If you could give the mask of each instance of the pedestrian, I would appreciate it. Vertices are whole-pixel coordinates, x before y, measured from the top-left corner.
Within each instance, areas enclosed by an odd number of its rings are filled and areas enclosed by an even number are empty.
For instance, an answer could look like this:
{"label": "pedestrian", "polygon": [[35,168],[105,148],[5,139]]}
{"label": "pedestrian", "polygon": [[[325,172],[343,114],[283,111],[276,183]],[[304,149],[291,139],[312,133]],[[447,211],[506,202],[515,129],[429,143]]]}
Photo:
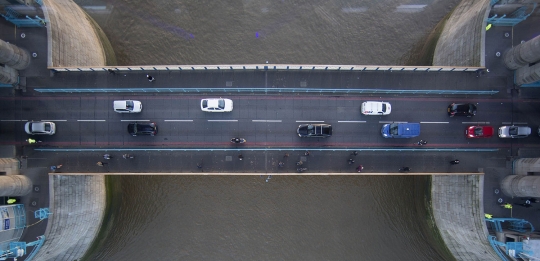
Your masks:
{"label": "pedestrian", "polygon": [[530,198],[526,199],[525,203],[529,204],[533,203],[537,203],[540,202],[537,198]]}
{"label": "pedestrian", "polygon": [[284,167],[284,165],[285,163],[280,161],[278,164],[279,167]]}
{"label": "pedestrian", "polygon": [[56,166],[57,170],[58,169],[62,168],[63,165],[61,164],[57,165]]}
{"label": "pedestrian", "polygon": [[110,69],[107,69],[108,73],[114,75],[116,74],[114,70]]}
{"label": "pedestrian", "polygon": [[155,78],[150,75],[146,75],[146,76],[149,81],[150,82],[156,81],[155,80]]}
{"label": "pedestrian", "polygon": [[486,219],[490,219],[494,216],[493,215],[485,213],[485,217]]}
{"label": "pedestrian", "polygon": [[202,169],[202,163],[197,163],[197,167],[198,169]]}
{"label": "pedestrian", "polygon": [[123,154],[123,158],[126,159],[132,159],[135,157],[129,154]]}
{"label": "pedestrian", "polygon": [[57,168],[57,166],[50,166],[51,171],[53,171],[54,172]]}
{"label": "pedestrian", "polygon": [[285,158],[289,157],[289,153],[285,153],[284,158]]}
{"label": "pedestrian", "polygon": [[243,160],[243,155],[241,154],[238,155],[239,160]]}
{"label": "pedestrian", "polygon": [[361,165],[359,165],[356,169],[357,172],[361,172],[362,171],[364,167]]}
{"label": "pedestrian", "polygon": [[301,160],[297,162],[296,165],[299,166],[303,165],[303,160],[302,162]]}
{"label": "pedestrian", "polygon": [[410,171],[410,168],[408,167],[403,167],[398,170],[400,171],[405,171],[403,172]]}
{"label": "pedestrian", "polygon": [[16,199],[12,198],[9,198],[7,201],[8,204],[12,204],[16,203]]}
{"label": "pedestrian", "polygon": [[424,145],[428,144],[427,143],[427,141],[421,140],[417,143],[417,144],[421,146]]}
{"label": "pedestrian", "polygon": [[35,139],[29,138],[26,140],[29,144],[35,144],[37,141]]}
{"label": "pedestrian", "polygon": [[351,157],[348,161],[349,166],[350,165],[354,163],[355,162]]}
{"label": "pedestrian", "polygon": [[310,152],[308,151],[307,151],[303,154],[306,156],[310,156]]}
{"label": "pedestrian", "polygon": [[506,204],[502,204],[500,205],[506,209],[512,209],[512,204],[508,203],[504,203]]}
{"label": "pedestrian", "polygon": [[108,163],[104,162],[98,161],[96,164],[101,167],[102,167]]}
{"label": "pedestrian", "polygon": [[111,154],[105,154],[104,153],[103,158],[108,160],[112,158],[110,155]]}
{"label": "pedestrian", "polygon": [[353,151],[351,155],[357,156],[358,154],[358,152],[357,151]]}
{"label": "pedestrian", "polygon": [[527,208],[533,207],[532,206],[531,204],[523,203],[514,203],[514,205],[521,206]]}
{"label": "pedestrian", "polygon": [[460,162],[457,158],[456,160],[450,161],[451,166],[452,165],[456,165],[460,163]]}

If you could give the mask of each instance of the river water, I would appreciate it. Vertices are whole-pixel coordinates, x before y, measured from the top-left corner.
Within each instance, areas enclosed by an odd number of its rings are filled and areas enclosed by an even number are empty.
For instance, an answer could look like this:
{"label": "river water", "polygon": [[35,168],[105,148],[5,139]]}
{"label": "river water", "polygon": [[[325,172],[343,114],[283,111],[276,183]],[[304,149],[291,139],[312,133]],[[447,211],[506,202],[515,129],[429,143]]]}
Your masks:
{"label": "river water", "polygon": [[[322,177],[316,176],[280,177],[267,182],[258,176],[218,177],[129,176],[112,178],[112,206],[101,232],[99,242],[92,250],[88,260],[451,260],[434,235],[426,208],[429,179],[424,177]],[[403,64],[417,44],[421,43],[438,22],[460,1],[410,0],[330,0],[246,0],[226,1],[204,0],[113,0],[107,1],[77,0],[100,25],[111,42],[120,65],[167,64],[242,64],[265,63],[320,64]],[[99,5],[107,5],[106,10],[100,9]]]}

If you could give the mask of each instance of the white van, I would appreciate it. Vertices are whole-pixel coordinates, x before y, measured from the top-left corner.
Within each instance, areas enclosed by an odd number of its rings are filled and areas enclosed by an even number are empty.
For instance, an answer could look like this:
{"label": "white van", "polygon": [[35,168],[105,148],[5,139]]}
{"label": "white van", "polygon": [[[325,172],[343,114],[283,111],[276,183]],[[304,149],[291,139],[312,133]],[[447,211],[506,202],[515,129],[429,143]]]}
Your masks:
{"label": "white van", "polygon": [[140,101],[132,100],[121,100],[117,101],[114,101],[113,104],[114,111],[118,113],[138,113],[142,111],[142,104]]}
{"label": "white van", "polygon": [[367,115],[387,115],[391,113],[391,107],[390,103],[386,102],[372,101],[365,101],[367,102],[363,102],[361,106],[361,110],[362,114]]}

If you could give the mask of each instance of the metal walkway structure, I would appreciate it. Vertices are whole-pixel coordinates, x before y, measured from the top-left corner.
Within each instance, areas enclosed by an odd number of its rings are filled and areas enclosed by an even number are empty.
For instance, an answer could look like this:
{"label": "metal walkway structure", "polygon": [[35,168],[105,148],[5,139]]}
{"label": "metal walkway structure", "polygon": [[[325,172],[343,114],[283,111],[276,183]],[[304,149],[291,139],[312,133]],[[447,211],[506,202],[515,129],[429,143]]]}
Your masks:
{"label": "metal walkway structure", "polygon": [[500,17],[499,18],[496,14],[493,16],[488,18],[487,21],[488,24],[492,24],[494,26],[514,26],[528,18],[534,11],[537,6],[537,3],[534,3],[532,9],[528,14],[526,13],[528,8],[528,6],[522,6],[513,12],[509,15],[508,16],[505,14]]}
{"label": "metal walkway structure", "polygon": [[38,16],[35,16],[35,18],[32,18],[26,15],[26,16],[19,14],[19,13],[8,6],[8,7],[5,8],[6,14],[0,14],[2,16],[8,21],[14,24],[18,27],[45,27],[47,23],[47,21],[43,19]]}

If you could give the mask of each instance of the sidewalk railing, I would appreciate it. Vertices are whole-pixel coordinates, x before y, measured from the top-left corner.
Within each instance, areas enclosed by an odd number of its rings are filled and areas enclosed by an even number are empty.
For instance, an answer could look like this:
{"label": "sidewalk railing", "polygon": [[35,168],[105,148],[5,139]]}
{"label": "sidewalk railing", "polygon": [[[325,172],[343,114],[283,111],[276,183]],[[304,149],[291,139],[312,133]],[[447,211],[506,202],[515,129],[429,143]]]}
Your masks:
{"label": "sidewalk railing", "polygon": [[333,89],[311,88],[197,88],[192,88],[68,88],[54,88],[50,89],[46,88],[36,88],[35,91],[42,93],[237,93],[241,94],[254,93],[275,94],[286,93],[310,93],[314,94],[318,93],[343,94],[414,94],[437,95],[493,95],[499,92],[495,90],[402,90],[380,89]]}
{"label": "sidewalk railing", "polygon": [[246,65],[147,65],[95,67],[49,67],[48,69],[58,72],[108,72],[109,69],[117,72],[128,71],[196,71],[219,70],[253,70],[257,71],[282,70],[294,70],[307,71],[311,70],[324,71],[399,71],[422,72],[462,72],[469,71],[474,72],[485,68],[481,67],[434,66],[411,66],[389,65],[307,65],[265,64],[250,64]]}

